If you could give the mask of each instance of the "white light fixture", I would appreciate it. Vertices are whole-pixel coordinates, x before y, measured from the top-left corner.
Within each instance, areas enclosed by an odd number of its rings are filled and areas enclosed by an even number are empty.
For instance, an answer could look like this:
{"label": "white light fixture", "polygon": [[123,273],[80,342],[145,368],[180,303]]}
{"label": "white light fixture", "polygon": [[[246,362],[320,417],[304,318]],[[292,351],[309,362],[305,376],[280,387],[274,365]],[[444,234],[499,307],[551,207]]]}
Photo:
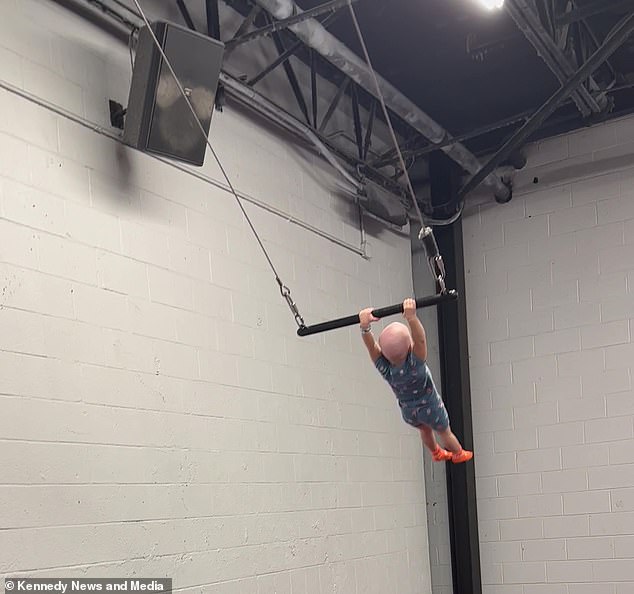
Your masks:
{"label": "white light fixture", "polygon": [[502,8],[504,4],[504,0],[477,0],[480,5],[489,10],[500,9]]}

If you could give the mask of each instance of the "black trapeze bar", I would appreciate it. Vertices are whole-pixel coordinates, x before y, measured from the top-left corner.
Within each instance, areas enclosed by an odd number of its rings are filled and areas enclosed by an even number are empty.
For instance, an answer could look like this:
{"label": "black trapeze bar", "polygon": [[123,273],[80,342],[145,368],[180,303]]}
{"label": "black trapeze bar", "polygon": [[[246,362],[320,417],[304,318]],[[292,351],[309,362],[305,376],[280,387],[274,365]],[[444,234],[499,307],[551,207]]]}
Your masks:
{"label": "black trapeze bar", "polygon": [[[341,318],[309,326],[300,326],[297,331],[298,336],[302,337],[349,326],[360,324],[359,315],[356,314],[351,316]],[[445,302],[452,301],[458,298],[458,293],[454,290],[437,294],[432,296],[419,298],[416,299],[416,309],[433,306]],[[403,303],[372,310],[373,315],[377,318],[381,318],[397,314],[403,312]]]}

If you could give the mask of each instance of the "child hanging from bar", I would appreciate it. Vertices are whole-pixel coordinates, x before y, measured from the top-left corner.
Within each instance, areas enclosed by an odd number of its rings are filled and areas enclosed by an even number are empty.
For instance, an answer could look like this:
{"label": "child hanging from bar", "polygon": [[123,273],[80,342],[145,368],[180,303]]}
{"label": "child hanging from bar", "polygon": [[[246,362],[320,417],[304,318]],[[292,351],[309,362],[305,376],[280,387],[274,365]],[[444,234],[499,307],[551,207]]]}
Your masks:
{"label": "child hanging from bar", "polygon": [[[450,429],[448,415],[443,402],[435,387],[431,373],[426,363],[427,347],[425,331],[416,314],[416,303],[414,299],[406,299],[403,304],[403,315],[409,326],[398,322],[389,325],[381,332],[377,344],[371,331],[371,322],[378,321],[372,314],[372,308],[362,310],[359,315],[362,337],[372,360],[378,370],[391,387],[397,397],[403,418],[405,422],[419,429],[423,443],[430,451],[434,461],[451,461],[456,464],[468,461],[473,457],[473,453],[463,449],[460,443]],[[438,434],[443,447],[437,443],[434,431]]]}

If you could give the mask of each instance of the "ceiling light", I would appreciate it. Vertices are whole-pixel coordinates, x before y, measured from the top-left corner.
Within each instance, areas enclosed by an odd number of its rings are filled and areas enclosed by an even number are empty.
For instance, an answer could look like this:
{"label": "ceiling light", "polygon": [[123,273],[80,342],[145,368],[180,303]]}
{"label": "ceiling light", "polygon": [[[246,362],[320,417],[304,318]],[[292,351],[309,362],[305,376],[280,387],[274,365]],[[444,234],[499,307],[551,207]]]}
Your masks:
{"label": "ceiling light", "polygon": [[480,5],[489,10],[500,9],[504,6],[504,0],[476,0]]}

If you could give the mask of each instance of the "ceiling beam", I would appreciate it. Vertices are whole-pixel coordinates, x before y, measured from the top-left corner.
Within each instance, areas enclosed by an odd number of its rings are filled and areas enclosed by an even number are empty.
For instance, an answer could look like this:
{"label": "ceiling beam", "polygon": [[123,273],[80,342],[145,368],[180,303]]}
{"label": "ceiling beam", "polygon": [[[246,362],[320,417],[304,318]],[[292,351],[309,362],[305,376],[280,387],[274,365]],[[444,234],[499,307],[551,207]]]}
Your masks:
{"label": "ceiling beam", "polygon": [[[396,88],[371,70],[369,66],[351,50],[326,30],[314,19],[309,19],[290,27],[291,31],[306,44],[314,49],[366,91],[379,99],[375,84],[375,75],[387,107],[403,121],[432,142],[439,143],[451,138],[451,134]],[[475,174],[482,168],[476,156],[463,145],[456,142],[441,149],[468,173]],[[255,0],[259,5],[270,13],[277,19],[284,19],[302,10],[291,0]],[[492,188],[496,197],[509,197],[510,189],[497,174],[490,172],[483,182]]]}
{"label": "ceiling beam", "polygon": [[594,16],[608,12],[621,11],[625,11],[630,8],[634,7],[634,0],[597,0],[590,4],[565,12],[555,17],[555,24],[560,27],[564,25],[581,21]]}
{"label": "ceiling beam", "polygon": [[[559,47],[543,25],[539,16],[533,9],[527,0],[507,0],[506,8],[518,27],[533,46],[544,62],[562,85],[574,72],[574,67],[570,60]],[[587,117],[591,115],[601,113],[609,104],[604,94],[595,98],[585,86],[581,85],[572,94],[573,99],[583,117]]]}
{"label": "ceiling beam", "polygon": [[567,82],[544,103],[533,115],[500,149],[461,189],[458,194],[458,198],[462,199],[481,184],[486,177],[528,141],[533,133],[537,131],[541,126],[572,93],[581,84],[607,60],[628,38],[634,30],[634,12],[623,18],[611,32],[594,54],[583,64]]}
{"label": "ceiling beam", "polygon": [[218,4],[219,0],[206,0],[205,5],[206,9],[207,31],[207,35],[220,41],[220,28],[219,9]]}
{"label": "ceiling beam", "polygon": [[269,35],[274,32],[283,30],[306,20],[323,14],[329,12],[334,12],[349,4],[349,2],[355,2],[358,0],[332,0],[314,8],[292,16],[286,19],[278,20],[256,30],[242,35],[227,42],[225,45],[230,48]]}

